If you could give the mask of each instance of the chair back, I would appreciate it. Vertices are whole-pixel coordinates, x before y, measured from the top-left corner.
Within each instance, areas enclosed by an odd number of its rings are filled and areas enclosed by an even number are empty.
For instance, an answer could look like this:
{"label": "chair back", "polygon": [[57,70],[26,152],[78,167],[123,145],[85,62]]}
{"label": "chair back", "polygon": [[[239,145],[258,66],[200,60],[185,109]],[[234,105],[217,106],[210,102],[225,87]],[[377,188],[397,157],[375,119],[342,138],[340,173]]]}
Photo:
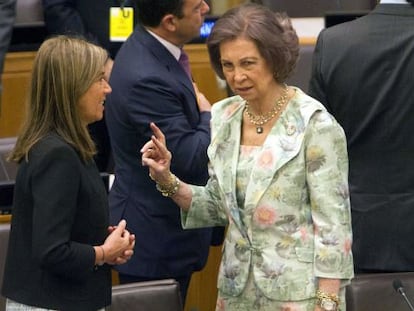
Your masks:
{"label": "chair back", "polygon": [[381,311],[390,311],[394,310],[403,311],[410,311],[410,308],[402,295],[395,290],[393,284],[394,280],[400,280],[404,288],[407,299],[413,304],[414,294],[414,272],[403,272],[399,273],[377,273],[356,275],[346,290],[346,297],[347,311],[366,311],[370,310]]}
{"label": "chair back", "polygon": [[[9,223],[0,223],[0,287],[2,286],[3,280],[4,265],[5,265],[9,237],[10,225]],[[4,311],[5,309],[6,298],[1,295],[0,296],[0,311]]]}
{"label": "chair back", "polygon": [[8,162],[6,159],[11,151],[12,151],[16,142],[17,137],[9,137],[5,138],[0,138],[0,181],[9,181],[14,180],[17,172],[17,164],[15,163]]}
{"label": "chair back", "polygon": [[18,0],[16,4],[16,16],[15,25],[19,26],[36,25],[40,25],[44,24],[43,9],[41,0]]}
{"label": "chair back", "polygon": [[109,311],[167,311],[182,311],[183,309],[180,292],[179,283],[173,279],[161,280],[115,285],[112,288],[112,305],[106,309]]}
{"label": "chair back", "polygon": [[370,10],[376,6],[376,0],[254,0],[253,2],[261,3],[275,11],[279,11],[286,12],[291,17],[323,17],[327,11],[351,11]]}

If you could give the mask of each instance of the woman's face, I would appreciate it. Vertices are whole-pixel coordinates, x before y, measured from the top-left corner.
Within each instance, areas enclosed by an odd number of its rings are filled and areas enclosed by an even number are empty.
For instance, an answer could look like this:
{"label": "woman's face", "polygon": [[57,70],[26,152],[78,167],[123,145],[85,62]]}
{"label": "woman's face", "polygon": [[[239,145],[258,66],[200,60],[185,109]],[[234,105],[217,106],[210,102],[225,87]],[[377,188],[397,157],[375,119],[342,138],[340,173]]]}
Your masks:
{"label": "woman's face", "polygon": [[237,39],[221,43],[220,47],[221,63],[224,75],[228,84],[234,93],[239,95],[249,102],[249,104],[253,104],[266,97],[266,95],[274,89],[276,83],[274,79],[273,74],[265,60],[261,55],[256,45],[253,41],[243,38],[237,38]]}
{"label": "woman's face", "polygon": [[104,110],[104,104],[107,94],[111,93],[112,90],[108,82],[110,73],[112,66],[112,62],[107,62],[101,74],[101,75],[79,99],[79,105],[80,117],[83,123],[87,125],[93,123],[102,119]]}

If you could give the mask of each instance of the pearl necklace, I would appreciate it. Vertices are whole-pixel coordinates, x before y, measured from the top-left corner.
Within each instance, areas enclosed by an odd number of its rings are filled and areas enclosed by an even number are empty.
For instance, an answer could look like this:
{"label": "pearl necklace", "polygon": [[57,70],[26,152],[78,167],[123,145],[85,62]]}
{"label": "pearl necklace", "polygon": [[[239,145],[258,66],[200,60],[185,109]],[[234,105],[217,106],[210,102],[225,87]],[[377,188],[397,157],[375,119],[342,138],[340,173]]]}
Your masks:
{"label": "pearl necklace", "polygon": [[250,107],[248,103],[249,102],[246,102],[245,107],[245,112],[251,123],[256,126],[256,133],[258,134],[262,134],[264,130],[263,129],[263,125],[265,124],[274,118],[281,110],[286,103],[288,95],[288,87],[285,83],[284,87],[284,91],[283,93],[275,103],[273,107],[270,111],[265,114],[255,115],[250,111]]}

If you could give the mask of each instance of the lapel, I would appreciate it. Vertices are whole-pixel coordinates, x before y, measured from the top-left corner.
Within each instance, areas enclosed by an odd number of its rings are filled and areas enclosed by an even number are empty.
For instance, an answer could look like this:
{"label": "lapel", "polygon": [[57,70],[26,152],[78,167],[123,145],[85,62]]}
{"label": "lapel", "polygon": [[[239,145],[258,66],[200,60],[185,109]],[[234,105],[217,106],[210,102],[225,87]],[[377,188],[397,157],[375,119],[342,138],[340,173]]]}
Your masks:
{"label": "lapel", "polygon": [[226,203],[226,211],[231,222],[235,224],[244,237],[246,237],[245,231],[241,219],[237,203],[235,187],[236,187],[236,173],[241,135],[241,124],[245,103],[238,95],[224,100],[213,105],[212,116],[212,137],[208,153],[212,164],[211,166],[214,170],[213,174],[216,176],[219,186]]}
{"label": "lapel", "polygon": [[165,67],[167,71],[173,74],[175,79],[178,81],[193,94],[195,100],[196,96],[192,82],[188,77],[184,70],[172,54],[153,36],[141,25],[138,24],[134,32],[134,39],[142,43],[149,51],[159,62],[163,66]]}
{"label": "lapel", "polygon": [[[244,210],[254,209],[271,184],[277,171],[298,154],[302,146],[306,127],[315,111],[323,108],[319,103],[315,105],[316,101],[306,95],[300,90],[295,87],[296,95],[290,100],[288,105],[268,135],[252,169],[251,178],[247,186]],[[229,216],[246,238],[248,236],[247,227],[242,223],[236,198],[236,174],[240,145],[242,120],[245,103],[241,98],[237,96],[228,100],[232,104],[224,105],[224,110],[216,112],[224,116],[212,123],[212,140],[209,155],[213,165],[214,171],[226,201]]]}
{"label": "lapel", "polygon": [[302,145],[304,136],[305,126],[303,119],[298,109],[295,109],[296,102],[291,100],[269,133],[255,161],[252,171],[251,177],[246,190],[245,208],[255,208],[271,184],[277,171],[289,161],[297,155]]}

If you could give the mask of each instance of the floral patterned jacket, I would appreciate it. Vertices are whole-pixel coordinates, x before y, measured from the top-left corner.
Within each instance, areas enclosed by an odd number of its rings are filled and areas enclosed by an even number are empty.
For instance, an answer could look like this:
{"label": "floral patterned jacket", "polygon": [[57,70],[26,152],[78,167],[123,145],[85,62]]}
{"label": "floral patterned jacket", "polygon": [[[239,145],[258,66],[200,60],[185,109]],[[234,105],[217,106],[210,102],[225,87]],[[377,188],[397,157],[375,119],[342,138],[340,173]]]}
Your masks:
{"label": "floral patterned jacket", "polygon": [[245,102],[238,96],[225,99],[215,104],[212,113],[212,139],[208,152],[210,160],[210,178],[206,187],[192,186],[193,198],[189,211],[181,213],[184,228],[191,228],[220,225],[228,225],[219,275],[218,286],[223,293],[236,296],[243,291],[251,268],[257,286],[269,299],[292,301],[315,297],[318,277],[341,279],[344,287],[353,276],[352,236],[348,182],[348,164],[346,140],[342,128],[320,103],[296,88],[296,94],[271,130],[255,162],[246,191],[244,211],[247,216],[242,222],[236,200],[236,170],[240,146],[242,118]]}

